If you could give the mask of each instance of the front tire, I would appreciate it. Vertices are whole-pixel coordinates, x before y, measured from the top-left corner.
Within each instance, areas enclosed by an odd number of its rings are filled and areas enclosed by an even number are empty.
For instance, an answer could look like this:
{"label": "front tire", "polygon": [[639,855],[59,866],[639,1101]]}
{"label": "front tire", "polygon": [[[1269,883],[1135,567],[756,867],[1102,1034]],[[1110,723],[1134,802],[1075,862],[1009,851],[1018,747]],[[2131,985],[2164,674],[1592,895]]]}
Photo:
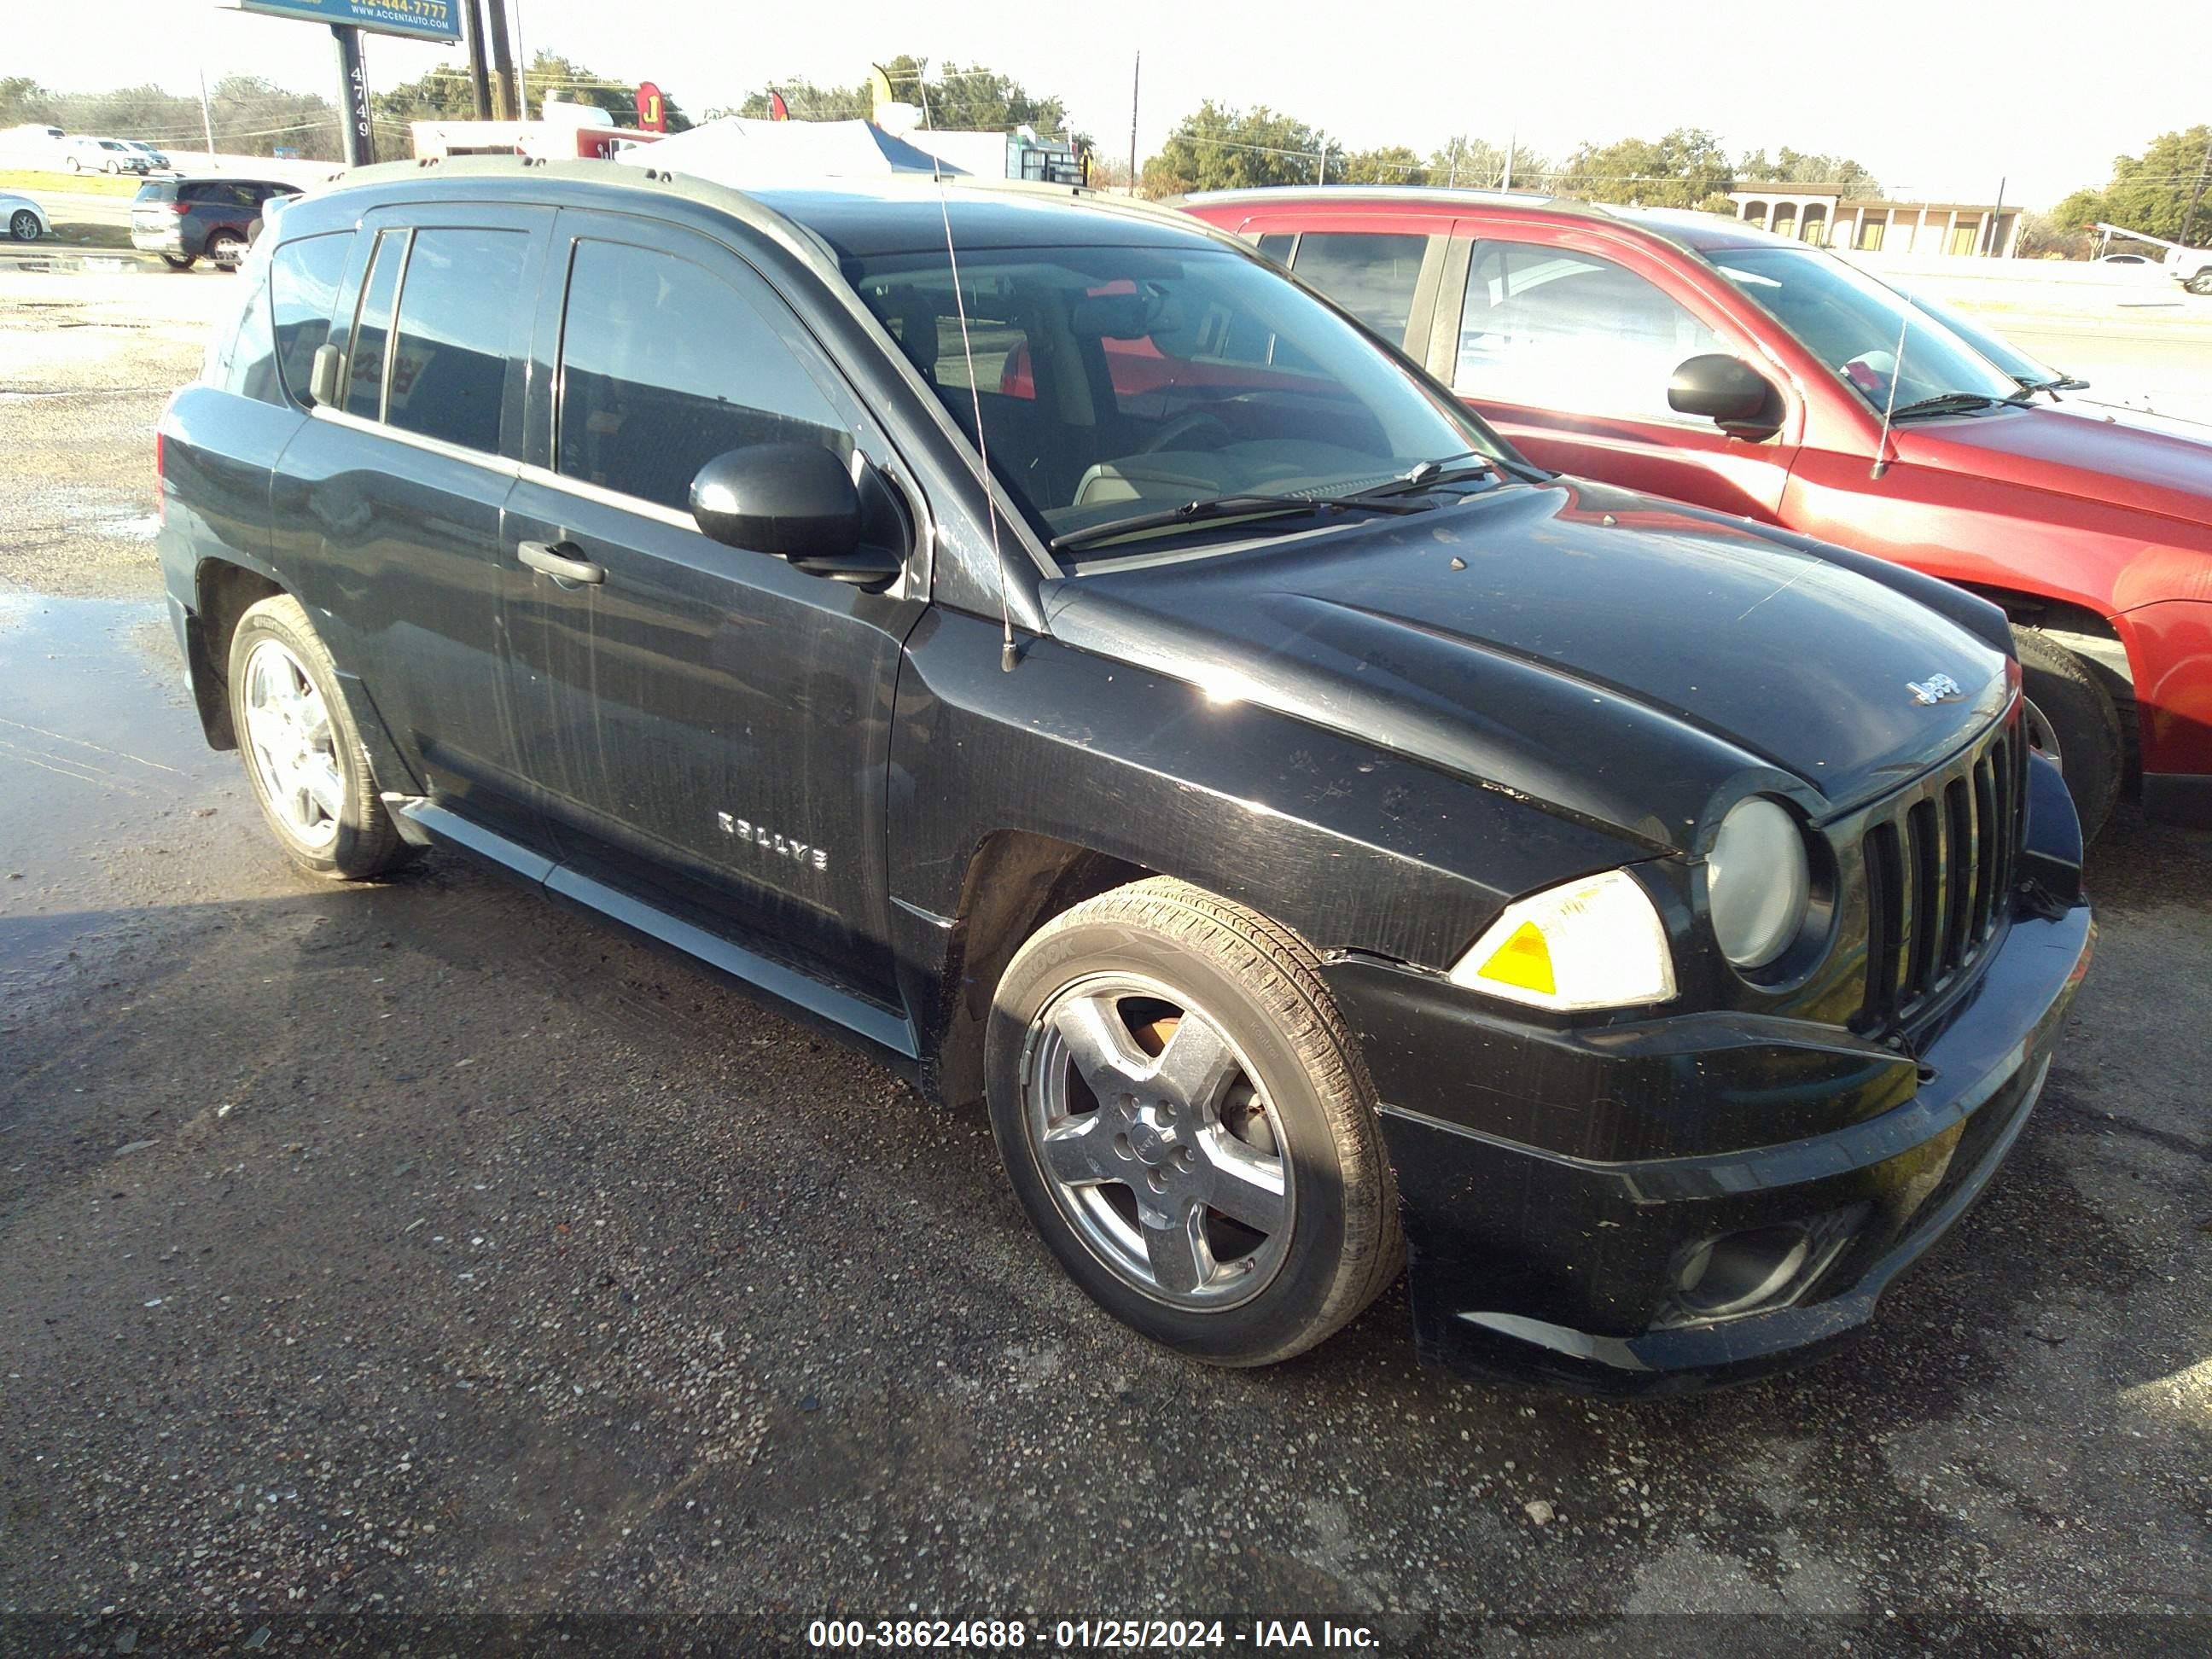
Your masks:
{"label": "front tire", "polygon": [[999,984],[987,1036],[988,1093],[994,1136],[1016,1194],[1063,1268],[1095,1302],[1144,1335],[1192,1358],[1223,1365],[1253,1366],[1286,1358],[1320,1342],[1363,1310],[1398,1273],[1404,1257],[1395,1182],[1381,1142],[1372,1083],[1304,941],[1261,916],[1180,881],[1154,878],[1098,896],[1055,918],[1021,946]]}
{"label": "front tire", "polygon": [[40,223],[37,216],[27,209],[17,210],[9,219],[9,234],[12,240],[20,242],[27,242],[38,240],[41,234]]}
{"label": "front tire", "polygon": [[296,599],[278,594],[247,609],[233,635],[228,658],[230,709],[251,788],[278,842],[293,862],[309,872],[334,880],[359,880],[381,875],[404,862],[415,850],[401,839],[380,794],[330,657]]}
{"label": "front tire", "polygon": [[2058,763],[2074,801],[2085,844],[2094,839],[2106,822],[2121,791],[2125,763],[2123,726],[2112,699],[2078,658],[2033,629],[2015,627],[2012,630],[2028,702],[2027,729],[2032,744]]}
{"label": "front tire", "polygon": [[2189,293],[2202,295],[2212,295],[2212,269],[2197,273],[2185,285]]}

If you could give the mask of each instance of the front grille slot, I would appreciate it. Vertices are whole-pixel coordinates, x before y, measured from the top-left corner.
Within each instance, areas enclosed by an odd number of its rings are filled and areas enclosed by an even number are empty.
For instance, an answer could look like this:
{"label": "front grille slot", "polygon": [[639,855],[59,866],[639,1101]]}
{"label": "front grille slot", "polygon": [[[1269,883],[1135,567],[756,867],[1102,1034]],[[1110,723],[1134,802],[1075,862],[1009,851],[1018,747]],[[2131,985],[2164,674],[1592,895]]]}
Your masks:
{"label": "front grille slot", "polygon": [[1970,752],[1873,810],[1859,842],[1869,911],[1866,994],[1854,1028],[1866,1034],[1884,1034],[1918,1012],[1976,961],[2002,920],[2021,828],[2020,737],[2016,718],[2000,727]]}

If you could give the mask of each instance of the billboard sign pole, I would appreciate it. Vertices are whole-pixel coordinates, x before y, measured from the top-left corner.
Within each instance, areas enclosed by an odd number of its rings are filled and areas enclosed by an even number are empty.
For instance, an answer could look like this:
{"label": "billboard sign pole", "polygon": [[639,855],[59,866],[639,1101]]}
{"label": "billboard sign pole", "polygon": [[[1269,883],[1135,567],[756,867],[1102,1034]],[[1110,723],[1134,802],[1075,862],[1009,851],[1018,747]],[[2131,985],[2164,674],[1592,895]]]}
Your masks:
{"label": "billboard sign pole", "polygon": [[348,167],[368,166],[375,161],[373,122],[359,29],[350,25],[331,24],[331,32],[335,42],[342,87],[344,92],[343,144],[344,162]]}

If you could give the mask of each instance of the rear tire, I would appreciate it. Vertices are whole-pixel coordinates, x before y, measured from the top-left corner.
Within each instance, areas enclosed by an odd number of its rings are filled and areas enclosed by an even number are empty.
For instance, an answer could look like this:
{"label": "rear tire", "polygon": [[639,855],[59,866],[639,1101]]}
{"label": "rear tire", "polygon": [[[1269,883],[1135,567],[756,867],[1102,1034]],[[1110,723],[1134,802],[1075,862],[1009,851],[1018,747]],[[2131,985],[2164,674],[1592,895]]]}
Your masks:
{"label": "rear tire", "polygon": [[2112,700],[2078,658],[2033,629],[2014,626],[2012,632],[2022,667],[2025,695],[2033,707],[2030,719],[2031,738],[2035,737],[2038,715],[2057,747],[2057,759],[2073,799],[2085,844],[2100,833],[2118,796],[2125,771],[2123,725]]}
{"label": "rear tire", "polygon": [[1018,951],[997,988],[987,1036],[988,1096],[994,1133],[1015,1193],[1063,1268],[1097,1304],[1144,1335],[1193,1358],[1233,1367],[1273,1364],[1316,1345],[1364,1310],[1399,1273],[1405,1259],[1395,1179],[1381,1139],[1373,1084],[1304,941],[1262,916],[1178,880],[1156,878],[1112,890],[1055,917]]}
{"label": "rear tire", "polygon": [[162,254],[161,258],[167,265],[174,271],[182,272],[190,270],[195,263],[194,258],[189,256],[175,256]]}
{"label": "rear tire", "polygon": [[333,880],[360,880],[381,875],[407,861],[416,849],[401,839],[380,796],[331,659],[297,599],[277,594],[247,609],[233,635],[228,657],[228,696],[250,787],[282,848],[301,870]]}
{"label": "rear tire", "polygon": [[235,270],[240,262],[246,246],[235,234],[223,229],[210,234],[205,245],[206,254],[220,270]]}
{"label": "rear tire", "polygon": [[2197,273],[2186,283],[2185,287],[2189,293],[2202,295],[2212,295],[2212,270],[2207,270]]}

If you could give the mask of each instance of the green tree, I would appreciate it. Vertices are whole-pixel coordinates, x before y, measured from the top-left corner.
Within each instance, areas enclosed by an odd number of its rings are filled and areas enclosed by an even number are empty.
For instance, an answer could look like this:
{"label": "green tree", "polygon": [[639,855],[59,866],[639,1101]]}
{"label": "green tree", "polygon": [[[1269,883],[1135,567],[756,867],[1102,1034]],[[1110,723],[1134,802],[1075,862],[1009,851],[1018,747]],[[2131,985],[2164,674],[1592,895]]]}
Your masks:
{"label": "green tree", "polygon": [[[1430,183],[1467,188],[1498,188],[1506,181],[1506,146],[1460,134],[1433,152],[1426,166]],[[1542,189],[1557,170],[1550,160],[1528,146],[1514,144],[1511,184],[1515,189]]]}
{"label": "green tree", "polygon": [[[522,77],[525,116],[542,117],[543,105],[549,99],[594,106],[608,112],[618,125],[634,125],[636,120],[635,82],[611,79],[562,54],[541,49],[535,52]],[[687,131],[694,123],[663,88],[663,111],[667,131]]]}
{"label": "green tree", "polygon": [[471,79],[466,70],[452,65],[439,65],[415,81],[400,83],[384,92],[371,91],[372,112],[378,121],[397,126],[419,120],[465,120],[475,118],[476,108]]}
{"label": "green tree", "polygon": [[1176,125],[1158,152],[1144,163],[1141,192],[1156,198],[1200,191],[1316,182],[1320,156],[1333,145],[1325,135],[1293,118],[1260,106],[1248,112],[1207,101]]}
{"label": "green tree", "polygon": [[1781,183],[1808,185],[1842,185],[1850,198],[1879,198],[1881,186],[1871,172],[1852,159],[1835,155],[1797,152],[1785,145],[1771,161],[1763,149],[1742,156],[1735,173],[1742,182]]}
{"label": "green tree", "polygon": [[[1025,125],[1042,136],[1068,136],[1082,147],[1090,144],[1088,135],[1070,133],[1065,102],[1055,94],[1034,93],[1009,76],[982,64],[948,62],[933,69],[929,59],[903,53],[879,60],[896,100],[926,109],[928,125],[945,130],[1007,131]],[[763,119],[770,113],[770,92],[781,94],[792,118],[805,120],[866,119],[872,115],[873,100],[870,82],[866,77],[849,86],[823,86],[802,80],[773,82],[750,94],[733,113]]]}
{"label": "green tree", "polygon": [[1419,185],[1431,183],[1427,167],[1413,149],[1402,144],[1348,153],[1333,151],[1329,158],[1328,181],[1333,183],[1389,185]]}
{"label": "green tree", "polygon": [[2162,134],[2139,156],[2116,156],[2110,180],[2102,191],[2079,190],[2060,203],[2051,216],[2062,229],[2082,229],[2101,221],[2172,240],[2200,243],[2212,240],[2212,186],[2197,196],[2212,153],[2212,126],[2200,125],[2188,130]]}
{"label": "green tree", "polygon": [[24,125],[58,125],[59,96],[28,76],[0,76],[0,128]]}
{"label": "green tree", "polygon": [[1717,135],[1700,128],[1677,128],[1656,140],[1624,139],[1607,145],[1583,144],[1577,149],[1552,185],[1558,192],[1595,200],[1651,206],[1699,207],[1725,199],[1735,181],[1735,169]]}

